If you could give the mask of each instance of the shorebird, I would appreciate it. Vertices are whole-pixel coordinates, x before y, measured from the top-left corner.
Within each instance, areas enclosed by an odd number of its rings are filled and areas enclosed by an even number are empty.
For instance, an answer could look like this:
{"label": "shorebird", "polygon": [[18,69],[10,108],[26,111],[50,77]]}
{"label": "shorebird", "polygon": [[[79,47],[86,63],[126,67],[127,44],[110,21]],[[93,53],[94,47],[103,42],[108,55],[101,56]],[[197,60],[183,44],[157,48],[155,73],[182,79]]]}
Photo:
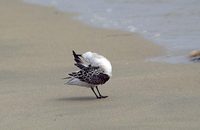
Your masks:
{"label": "shorebird", "polygon": [[[73,52],[72,50],[75,62],[75,64],[74,65],[79,68],[79,70],[68,74],[69,76],[63,79],[67,79],[67,80],[66,84],[70,85],[74,85],[86,87],[91,88],[97,99],[106,98],[109,96],[102,96],[98,88],[98,85],[102,85],[106,83],[110,78],[112,75],[112,67],[110,61],[103,56],[96,53],[90,52],[86,52],[83,54],[76,54],[74,50]],[[98,94],[96,93],[94,88],[96,88]]]}
{"label": "shorebird", "polygon": [[193,50],[190,54],[189,56],[191,61],[197,62],[200,61],[200,50]]}

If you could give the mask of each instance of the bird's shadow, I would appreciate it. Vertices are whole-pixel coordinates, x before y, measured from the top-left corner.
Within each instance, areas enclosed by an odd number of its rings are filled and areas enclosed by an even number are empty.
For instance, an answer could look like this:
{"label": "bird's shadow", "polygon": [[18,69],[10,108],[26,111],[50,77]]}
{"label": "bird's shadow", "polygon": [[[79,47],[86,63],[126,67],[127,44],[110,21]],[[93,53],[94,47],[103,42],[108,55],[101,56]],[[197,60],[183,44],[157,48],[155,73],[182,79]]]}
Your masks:
{"label": "bird's shadow", "polygon": [[97,98],[96,97],[92,97],[86,96],[88,97],[65,97],[54,99],[57,101],[88,101],[97,100]]}

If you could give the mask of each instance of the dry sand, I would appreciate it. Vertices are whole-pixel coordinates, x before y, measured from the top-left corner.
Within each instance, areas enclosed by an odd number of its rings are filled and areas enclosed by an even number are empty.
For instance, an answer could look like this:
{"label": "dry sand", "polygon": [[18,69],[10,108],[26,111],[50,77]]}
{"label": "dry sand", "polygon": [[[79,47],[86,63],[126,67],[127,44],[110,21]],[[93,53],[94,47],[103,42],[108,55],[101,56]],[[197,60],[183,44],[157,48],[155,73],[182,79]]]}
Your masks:
{"label": "dry sand", "polygon": [[[0,3],[0,101],[0,129],[5,130],[200,130],[200,66],[198,63],[194,64],[171,64],[151,62],[145,62],[146,58],[158,55],[164,50],[157,46],[137,35],[115,30],[109,30],[97,29],[89,27],[71,19],[72,15],[59,12],[52,8],[26,4],[16,0],[1,0]],[[97,52],[104,55],[111,60],[113,67],[113,77],[108,83],[100,87],[102,94],[110,96],[107,99],[97,100],[90,89],[72,86],[65,86],[62,78],[69,72],[76,69],[73,65],[73,59],[71,53],[72,48],[81,53],[90,50]]]}

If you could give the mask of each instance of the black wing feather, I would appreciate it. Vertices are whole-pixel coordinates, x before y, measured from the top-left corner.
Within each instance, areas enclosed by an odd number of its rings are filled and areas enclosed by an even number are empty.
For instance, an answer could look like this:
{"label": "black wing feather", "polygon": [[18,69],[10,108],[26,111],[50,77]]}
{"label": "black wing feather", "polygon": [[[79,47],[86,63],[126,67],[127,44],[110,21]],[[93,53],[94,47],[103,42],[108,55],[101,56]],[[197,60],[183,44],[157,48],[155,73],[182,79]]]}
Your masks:
{"label": "black wing feather", "polygon": [[94,85],[104,84],[104,83],[108,81],[110,77],[106,74],[104,74],[102,69],[98,67],[92,66],[88,66],[90,67],[83,67],[85,68],[77,72],[73,72],[70,74],[69,75],[73,77],[77,78],[84,82]]}
{"label": "black wing feather", "polygon": [[76,63],[83,63],[83,62],[80,57],[81,55],[80,54],[76,54],[74,50],[72,51],[73,53],[74,59]]}
{"label": "black wing feather", "polygon": [[81,69],[85,68],[85,65],[77,63],[74,64],[74,65]]}
{"label": "black wing feather", "polygon": [[74,50],[71,52],[73,52],[74,60],[76,63],[74,65],[81,69],[85,68],[87,66],[85,65],[84,64],[84,63],[80,57],[81,57],[81,54],[76,54]]}

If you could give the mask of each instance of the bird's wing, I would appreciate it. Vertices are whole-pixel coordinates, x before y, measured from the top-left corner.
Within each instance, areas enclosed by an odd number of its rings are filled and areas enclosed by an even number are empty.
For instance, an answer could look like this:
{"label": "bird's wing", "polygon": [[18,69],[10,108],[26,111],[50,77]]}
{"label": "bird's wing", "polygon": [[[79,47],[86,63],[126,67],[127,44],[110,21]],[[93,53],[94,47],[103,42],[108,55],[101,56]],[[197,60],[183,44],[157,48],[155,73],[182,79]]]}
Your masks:
{"label": "bird's wing", "polygon": [[83,68],[88,66],[89,65],[85,64],[81,58],[81,55],[80,54],[76,54],[75,51],[71,51],[73,52],[74,60],[76,63],[74,65],[81,69],[83,69]]}
{"label": "bird's wing", "polygon": [[70,74],[68,74],[72,77],[78,78],[80,80],[89,84],[96,85],[103,84],[107,81],[109,80],[109,76],[103,73],[103,70],[101,68],[93,66],[87,66],[89,67],[84,67],[84,68],[77,72],[73,72]]}

